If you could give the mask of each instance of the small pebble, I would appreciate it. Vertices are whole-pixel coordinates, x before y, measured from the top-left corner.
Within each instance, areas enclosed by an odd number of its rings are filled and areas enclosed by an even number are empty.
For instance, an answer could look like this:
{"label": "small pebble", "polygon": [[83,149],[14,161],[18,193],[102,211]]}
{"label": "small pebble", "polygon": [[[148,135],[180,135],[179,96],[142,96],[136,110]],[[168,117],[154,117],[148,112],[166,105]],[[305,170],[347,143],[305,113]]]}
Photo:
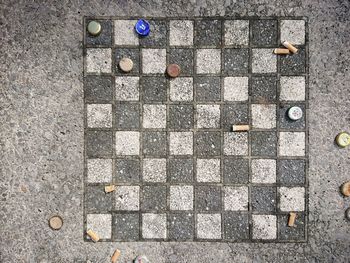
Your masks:
{"label": "small pebble", "polygon": [[49,226],[54,230],[59,230],[63,225],[63,219],[59,216],[54,216],[49,219]]}
{"label": "small pebble", "polygon": [[170,77],[174,78],[179,76],[180,74],[181,69],[180,68],[177,64],[169,64],[167,67],[167,73]]}
{"label": "small pebble", "polygon": [[101,32],[101,24],[99,22],[95,21],[90,21],[88,24],[88,25],[87,29],[90,35],[94,36],[98,36]]}
{"label": "small pebble", "polygon": [[133,68],[133,61],[129,58],[122,58],[119,63],[119,66],[122,71],[126,72],[130,72]]}

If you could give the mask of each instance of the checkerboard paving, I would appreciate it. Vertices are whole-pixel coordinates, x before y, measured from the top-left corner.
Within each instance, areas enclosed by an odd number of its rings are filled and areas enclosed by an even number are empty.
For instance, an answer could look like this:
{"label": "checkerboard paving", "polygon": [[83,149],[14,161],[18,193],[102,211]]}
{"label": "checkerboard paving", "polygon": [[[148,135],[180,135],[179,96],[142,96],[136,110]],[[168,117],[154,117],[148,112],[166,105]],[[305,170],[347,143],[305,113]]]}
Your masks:
{"label": "checkerboard paving", "polygon": [[[95,19],[91,17],[84,21],[84,91],[85,113],[85,168],[84,199],[85,231],[91,229],[99,235],[102,241],[155,241],[296,242],[307,241],[308,115],[308,43],[307,20],[299,17],[269,18],[148,18],[151,30],[147,37],[139,37],[133,28],[138,18]],[[285,39],[299,48],[298,54],[276,56],[273,52]],[[93,19],[102,24],[102,33],[94,38],[86,30],[86,24]],[[181,76],[171,79],[165,75],[166,65],[176,62],[181,68]],[[303,117],[297,121],[292,121],[287,117],[288,109],[293,106],[299,106],[303,111]],[[131,72],[125,73],[117,65],[123,57],[129,58],[135,63]],[[232,132],[232,125],[250,124],[249,132]],[[289,212],[297,213],[295,227],[287,227]],[[115,192],[104,193],[104,187],[110,184],[116,185]]]}

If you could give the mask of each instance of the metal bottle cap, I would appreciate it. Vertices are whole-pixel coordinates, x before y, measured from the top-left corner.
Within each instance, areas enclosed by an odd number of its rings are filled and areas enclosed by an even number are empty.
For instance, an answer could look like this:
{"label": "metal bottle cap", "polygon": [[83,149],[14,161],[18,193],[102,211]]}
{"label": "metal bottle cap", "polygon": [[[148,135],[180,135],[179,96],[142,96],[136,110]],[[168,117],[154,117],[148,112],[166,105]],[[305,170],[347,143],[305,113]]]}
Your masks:
{"label": "metal bottle cap", "polygon": [[295,106],[291,107],[288,111],[288,116],[290,119],[295,121],[301,119],[303,115],[303,112],[301,108],[297,106]]}
{"label": "metal bottle cap", "polygon": [[147,36],[150,32],[150,26],[148,22],[146,20],[140,19],[140,21],[139,19],[135,25],[135,29],[137,33],[141,36]]}
{"label": "metal bottle cap", "polygon": [[92,36],[96,36],[100,34],[101,32],[101,24],[99,22],[95,21],[90,21],[88,24],[87,29],[90,35],[91,34]]}
{"label": "metal bottle cap", "polygon": [[350,134],[349,134],[345,132],[342,132],[337,135],[336,140],[337,144],[341,147],[345,147],[349,145],[350,145]]}

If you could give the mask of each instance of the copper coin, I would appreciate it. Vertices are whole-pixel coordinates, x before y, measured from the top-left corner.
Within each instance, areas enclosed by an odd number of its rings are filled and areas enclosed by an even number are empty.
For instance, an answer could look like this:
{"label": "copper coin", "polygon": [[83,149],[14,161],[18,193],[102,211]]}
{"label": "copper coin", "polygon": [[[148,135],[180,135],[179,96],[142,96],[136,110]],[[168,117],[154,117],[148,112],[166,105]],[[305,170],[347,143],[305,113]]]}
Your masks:
{"label": "copper coin", "polygon": [[180,67],[176,64],[169,64],[167,67],[167,73],[169,76],[174,78],[179,76],[180,74]]}
{"label": "copper coin", "polygon": [[58,230],[62,227],[63,223],[63,219],[59,216],[54,216],[49,219],[49,226],[54,230]]}

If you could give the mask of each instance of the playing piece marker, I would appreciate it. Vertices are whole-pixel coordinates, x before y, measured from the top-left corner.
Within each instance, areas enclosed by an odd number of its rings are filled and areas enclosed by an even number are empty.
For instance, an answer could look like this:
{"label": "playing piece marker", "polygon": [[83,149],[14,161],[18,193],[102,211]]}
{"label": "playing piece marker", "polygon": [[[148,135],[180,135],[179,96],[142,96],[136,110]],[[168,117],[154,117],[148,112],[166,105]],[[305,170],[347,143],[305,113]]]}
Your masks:
{"label": "playing piece marker", "polygon": [[101,30],[102,28],[100,23],[96,21],[90,21],[88,24],[88,25],[87,29],[90,35],[94,36],[98,36],[101,32]]}
{"label": "playing piece marker", "polygon": [[341,186],[341,191],[344,196],[349,197],[350,195],[350,181],[345,183]]}
{"label": "playing piece marker", "polygon": [[350,145],[350,134],[349,134],[345,132],[343,132],[339,133],[336,137],[336,140],[337,144],[341,147],[345,147],[349,145]]}
{"label": "playing piece marker", "polygon": [[139,19],[135,25],[135,31],[141,36],[147,36],[150,32],[150,26],[148,22],[146,20],[140,19],[140,21]]}
{"label": "playing piece marker", "polygon": [[63,225],[63,219],[59,216],[56,215],[56,216],[51,217],[49,220],[49,226],[54,230],[59,230]]}
{"label": "playing piece marker", "polygon": [[295,106],[291,107],[288,111],[288,116],[290,119],[295,121],[301,119],[303,115],[302,109],[301,108],[297,106]]}
{"label": "playing piece marker", "polygon": [[167,67],[167,73],[169,76],[174,78],[179,76],[180,74],[181,69],[180,68],[177,64],[169,64]]}
{"label": "playing piece marker", "polygon": [[122,71],[126,72],[130,72],[133,68],[133,61],[129,58],[122,58],[119,63],[119,66]]}

